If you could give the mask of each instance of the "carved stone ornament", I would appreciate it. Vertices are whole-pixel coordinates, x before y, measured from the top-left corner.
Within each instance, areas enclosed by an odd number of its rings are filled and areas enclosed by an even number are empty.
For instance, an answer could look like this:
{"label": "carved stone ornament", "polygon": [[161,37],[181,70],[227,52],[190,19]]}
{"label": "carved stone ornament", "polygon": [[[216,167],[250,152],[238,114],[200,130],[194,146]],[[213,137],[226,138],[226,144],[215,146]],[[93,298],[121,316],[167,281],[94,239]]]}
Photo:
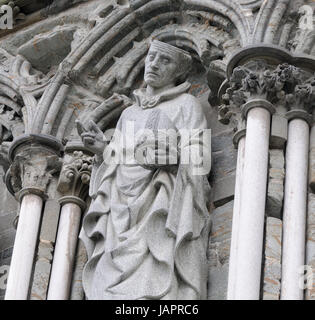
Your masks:
{"label": "carved stone ornament", "polygon": [[22,196],[27,193],[39,194],[42,197],[47,197],[46,192],[50,182],[54,175],[60,172],[61,164],[59,159],[60,155],[61,144],[54,139],[36,135],[25,135],[16,140],[12,145],[9,151],[9,157],[12,163],[6,175],[6,180],[7,186],[10,192],[21,200]]}
{"label": "carved stone ornament", "polygon": [[65,155],[62,169],[60,173],[57,189],[62,195],[61,202],[70,201],[78,203],[80,207],[84,210],[86,206],[84,201],[88,194],[88,190],[92,168],[93,157],[85,154],[81,151],[74,151],[73,153]]}
{"label": "carved stone ornament", "polygon": [[222,100],[224,104],[219,107],[219,120],[223,123],[228,123],[230,118],[242,112],[242,118],[245,118],[252,100],[260,99],[262,107],[265,107],[273,113],[275,112],[275,106],[283,105],[288,112],[289,117],[298,110],[301,114],[305,114],[304,118],[311,123],[311,118],[310,114],[314,105],[314,77],[309,78],[309,73],[295,66],[285,63],[275,66],[269,65],[263,60],[257,60],[235,68],[230,78],[230,85],[222,96]]}

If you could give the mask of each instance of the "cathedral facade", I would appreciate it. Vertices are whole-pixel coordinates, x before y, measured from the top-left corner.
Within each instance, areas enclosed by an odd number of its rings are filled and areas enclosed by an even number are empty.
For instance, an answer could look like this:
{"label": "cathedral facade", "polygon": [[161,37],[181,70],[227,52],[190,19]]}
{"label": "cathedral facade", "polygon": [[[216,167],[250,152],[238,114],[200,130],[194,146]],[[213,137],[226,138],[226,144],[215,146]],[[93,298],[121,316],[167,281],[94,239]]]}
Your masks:
{"label": "cathedral facade", "polygon": [[[0,298],[7,300],[161,299],[236,300],[315,300],[315,146],[315,2],[310,0],[51,0],[44,1],[3,0],[0,15],[0,202]],[[118,143],[117,132],[127,133],[129,120],[134,122],[135,130],[150,129],[153,139],[141,136],[135,143],[145,157],[135,163],[110,163],[105,160],[116,151],[108,148]],[[183,150],[189,149],[194,160],[201,146],[204,168],[196,173],[190,163],[171,163],[169,156],[164,164],[149,161],[147,152],[162,143],[156,135],[159,130],[176,133],[175,145],[169,144],[165,150],[175,150],[175,160],[183,160]],[[178,147],[188,129],[190,140]],[[128,142],[121,154],[129,151]]]}

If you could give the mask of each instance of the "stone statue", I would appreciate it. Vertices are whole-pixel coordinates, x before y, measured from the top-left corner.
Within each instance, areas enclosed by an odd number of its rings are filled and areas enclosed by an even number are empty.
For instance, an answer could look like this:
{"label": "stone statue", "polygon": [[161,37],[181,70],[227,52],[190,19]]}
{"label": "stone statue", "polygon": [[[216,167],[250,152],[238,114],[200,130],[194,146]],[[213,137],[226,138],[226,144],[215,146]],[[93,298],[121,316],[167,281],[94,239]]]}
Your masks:
{"label": "stone statue", "polygon": [[[191,85],[185,81],[192,61],[189,53],[174,46],[155,40],[151,44],[145,63],[145,73],[144,78],[147,88],[134,90],[136,102],[122,113],[111,141],[107,144],[102,131],[91,120],[87,129],[79,122],[81,136],[85,146],[96,154],[90,186],[91,205],[84,219],[80,237],[84,241],[88,254],[88,260],[83,273],[83,283],[87,299],[206,299],[208,266],[206,256],[210,223],[208,209],[210,190],[207,178],[210,169],[209,165],[199,172],[192,160],[200,157],[200,145],[206,162],[211,164],[211,141],[200,138],[207,129],[207,123],[201,106],[196,98],[187,93]],[[113,155],[131,154],[133,149],[134,158],[130,160],[109,161]],[[134,144],[128,131],[132,125],[136,137]],[[191,153],[188,162],[181,161],[188,149]],[[187,141],[183,143],[183,137],[187,131],[192,132]]]}

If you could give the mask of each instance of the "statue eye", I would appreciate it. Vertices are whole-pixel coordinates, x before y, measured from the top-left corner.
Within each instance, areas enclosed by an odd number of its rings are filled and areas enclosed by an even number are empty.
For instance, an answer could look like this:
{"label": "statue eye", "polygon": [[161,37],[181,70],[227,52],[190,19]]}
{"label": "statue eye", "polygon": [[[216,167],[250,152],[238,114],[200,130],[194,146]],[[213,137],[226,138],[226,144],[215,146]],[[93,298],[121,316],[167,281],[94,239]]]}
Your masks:
{"label": "statue eye", "polygon": [[167,64],[170,63],[170,59],[166,58],[165,57],[162,61],[163,64]]}
{"label": "statue eye", "polygon": [[154,60],[154,55],[150,54],[152,55],[149,55],[149,60],[152,61]]}

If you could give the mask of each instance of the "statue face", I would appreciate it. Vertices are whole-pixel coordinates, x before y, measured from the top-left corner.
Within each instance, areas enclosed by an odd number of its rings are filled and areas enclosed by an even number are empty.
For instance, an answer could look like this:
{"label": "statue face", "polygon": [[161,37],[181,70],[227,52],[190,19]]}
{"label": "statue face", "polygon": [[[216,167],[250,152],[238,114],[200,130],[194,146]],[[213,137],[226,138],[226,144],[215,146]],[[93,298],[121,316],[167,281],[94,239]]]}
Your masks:
{"label": "statue face", "polygon": [[161,88],[165,86],[169,85],[175,82],[176,77],[178,76],[177,72],[178,68],[178,62],[175,56],[163,51],[161,51],[151,47],[145,61],[145,68],[144,79],[147,84],[154,88]]}

